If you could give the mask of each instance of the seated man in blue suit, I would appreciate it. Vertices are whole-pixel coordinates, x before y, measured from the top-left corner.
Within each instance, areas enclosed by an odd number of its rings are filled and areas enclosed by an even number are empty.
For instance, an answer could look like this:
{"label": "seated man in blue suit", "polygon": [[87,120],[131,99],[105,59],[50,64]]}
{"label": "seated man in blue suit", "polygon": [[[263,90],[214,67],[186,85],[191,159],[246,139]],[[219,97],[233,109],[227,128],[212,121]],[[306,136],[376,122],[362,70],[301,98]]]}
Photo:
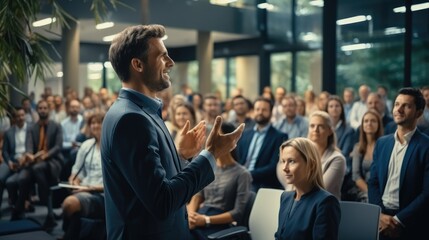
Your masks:
{"label": "seated man in blue suit", "polygon": [[[157,98],[157,94],[171,85],[169,73],[174,64],[162,40],[165,33],[164,27],[159,25],[140,25],[126,28],[112,42],[109,52],[109,59],[122,84],[118,98],[106,114],[102,127],[101,142],[102,169],[104,182],[107,232],[108,239],[189,239],[190,235],[185,204],[198,192],[214,180],[215,159],[233,150],[245,126],[241,125],[233,132],[225,135],[218,132],[222,121],[220,115],[216,118],[214,126],[206,141],[205,137],[205,123],[201,122],[191,130],[189,120],[179,135],[180,139],[176,147],[161,117],[162,102]],[[182,169],[181,160],[193,158],[192,162]],[[195,157],[206,142],[205,150]]]}
{"label": "seated man in blue suit", "polygon": [[373,155],[373,162],[371,168],[371,176],[368,183],[368,188],[369,202],[378,205],[382,208],[382,213],[380,219],[380,239],[421,239],[426,234],[427,228],[427,218],[429,215],[429,137],[421,132],[417,127],[417,119],[422,115],[424,107],[424,100],[420,90],[413,88],[402,88],[395,100],[393,108],[393,116],[394,120],[397,125],[397,129],[394,134],[384,136],[377,140]]}
{"label": "seated man in blue suit", "polygon": [[273,188],[282,188],[276,176],[276,168],[279,157],[279,149],[281,144],[288,139],[288,135],[274,128],[270,122],[273,107],[273,103],[268,99],[260,97],[254,101],[254,118],[256,125],[251,129],[244,131],[242,137],[238,143],[238,153],[240,160],[238,161],[249,170],[253,179],[252,186],[255,193],[260,187]]}

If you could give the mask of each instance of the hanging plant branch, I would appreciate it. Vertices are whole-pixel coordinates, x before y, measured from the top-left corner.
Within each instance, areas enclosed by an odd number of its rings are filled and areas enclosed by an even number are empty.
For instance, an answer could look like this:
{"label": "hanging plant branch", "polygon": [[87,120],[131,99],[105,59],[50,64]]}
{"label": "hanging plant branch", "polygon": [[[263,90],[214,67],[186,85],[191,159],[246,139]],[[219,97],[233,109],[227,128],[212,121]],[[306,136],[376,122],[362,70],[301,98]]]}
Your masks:
{"label": "hanging plant branch", "polygon": [[[69,27],[68,20],[77,20],[62,7],[57,0],[3,0],[0,9],[0,99],[1,103],[9,103],[9,91],[15,91],[25,95],[19,88],[30,81],[30,79],[35,79],[35,83],[40,80],[44,81],[46,74],[52,72],[51,66],[53,62],[47,51],[46,46],[50,47],[58,54],[56,50],[52,45],[49,39],[31,31],[31,23],[36,20],[42,4],[48,3],[52,8],[52,17],[56,19],[55,24],[61,27]],[[118,5],[127,6],[118,0],[92,0],[91,10],[97,23],[101,22],[110,8],[116,9]],[[11,76],[16,80],[15,85],[11,83]],[[0,104],[0,111],[5,108],[5,104]],[[84,0],[74,0],[77,1],[86,1]]]}

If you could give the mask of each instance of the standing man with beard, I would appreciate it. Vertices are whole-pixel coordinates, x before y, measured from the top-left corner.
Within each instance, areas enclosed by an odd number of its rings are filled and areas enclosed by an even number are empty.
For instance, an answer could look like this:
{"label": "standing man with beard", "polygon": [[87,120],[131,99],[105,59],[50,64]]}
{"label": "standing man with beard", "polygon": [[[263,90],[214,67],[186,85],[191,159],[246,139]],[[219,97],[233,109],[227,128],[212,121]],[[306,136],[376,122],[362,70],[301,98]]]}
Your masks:
{"label": "standing man with beard", "polygon": [[[107,234],[108,239],[190,239],[187,211],[185,205],[193,196],[214,180],[214,168],[216,168],[216,159],[233,150],[245,126],[241,125],[230,134],[220,134],[219,130],[222,122],[220,115],[215,119],[213,128],[206,141],[205,136],[206,127],[203,121],[190,130],[189,120],[179,134],[180,137],[176,146],[161,117],[162,103],[157,94],[171,85],[169,73],[174,64],[162,40],[166,29],[160,25],[139,25],[126,28],[112,42],[109,52],[109,59],[122,84],[118,98],[107,113],[102,126],[101,150],[105,197]],[[187,166],[182,169],[181,160],[193,158]],[[205,141],[205,149],[200,152]]]}
{"label": "standing man with beard", "polygon": [[260,187],[273,188],[282,188],[276,176],[276,167],[279,157],[279,148],[283,141],[288,140],[288,135],[275,129],[270,122],[272,115],[273,104],[270,100],[261,97],[255,100],[254,105],[254,119],[256,123],[253,129],[247,130],[244,133],[237,146],[238,154],[240,158],[239,162],[249,170],[253,179],[252,186],[255,193]]}
{"label": "standing man with beard", "polygon": [[379,223],[380,240],[401,239],[423,239],[427,231],[427,218],[429,214],[429,137],[421,132],[417,127],[417,120],[422,115],[425,103],[422,93],[417,88],[402,88],[394,101],[393,110],[393,116],[394,120],[397,125],[397,129],[395,133],[384,136],[378,139],[374,148],[373,157],[373,161],[370,172],[371,174],[368,184],[368,191],[369,203],[375,204],[380,206],[382,210]]}

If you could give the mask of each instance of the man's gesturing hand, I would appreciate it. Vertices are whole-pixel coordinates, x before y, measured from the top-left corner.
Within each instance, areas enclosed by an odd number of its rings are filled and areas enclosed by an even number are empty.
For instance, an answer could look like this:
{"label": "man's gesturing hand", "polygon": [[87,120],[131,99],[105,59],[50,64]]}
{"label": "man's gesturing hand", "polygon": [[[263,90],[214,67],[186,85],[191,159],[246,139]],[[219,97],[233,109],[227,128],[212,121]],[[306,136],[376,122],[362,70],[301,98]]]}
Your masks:
{"label": "man's gesturing hand", "polygon": [[189,130],[190,126],[189,119],[183,128],[177,136],[178,140],[177,139],[178,144],[177,149],[179,154],[183,159],[187,159],[191,158],[200,152],[204,143],[205,137],[206,126],[204,121],[202,121],[196,125],[193,129]]}
{"label": "man's gesturing hand", "polygon": [[232,132],[227,134],[222,134],[219,132],[222,122],[222,118],[219,116],[217,116],[213,127],[207,139],[206,144],[206,150],[210,152],[217,158],[231,151],[236,147],[237,143],[241,136],[244,129],[244,125],[243,123]]}

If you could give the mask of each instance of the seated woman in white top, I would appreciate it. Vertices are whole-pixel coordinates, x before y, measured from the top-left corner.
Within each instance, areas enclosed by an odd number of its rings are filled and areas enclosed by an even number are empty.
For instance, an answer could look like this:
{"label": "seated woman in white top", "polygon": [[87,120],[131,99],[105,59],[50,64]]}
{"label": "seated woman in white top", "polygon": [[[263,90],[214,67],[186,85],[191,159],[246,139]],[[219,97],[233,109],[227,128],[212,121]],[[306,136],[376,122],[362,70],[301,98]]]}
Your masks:
{"label": "seated woman in white top", "polygon": [[63,229],[65,233],[64,239],[78,239],[80,230],[80,217],[99,218],[104,218],[105,207],[104,202],[104,193],[100,148],[101,125],[104,118],[104,113],[94,113],[93,115],[89,116],[87,121],[90,132],[93,138],[84,141],[78,151],[75,164],[73,165],[72,172],[69,178],[69,184],[82,187],[79,189],[74,191],[72,195],[68,196],[62,203],[63,215]]}

